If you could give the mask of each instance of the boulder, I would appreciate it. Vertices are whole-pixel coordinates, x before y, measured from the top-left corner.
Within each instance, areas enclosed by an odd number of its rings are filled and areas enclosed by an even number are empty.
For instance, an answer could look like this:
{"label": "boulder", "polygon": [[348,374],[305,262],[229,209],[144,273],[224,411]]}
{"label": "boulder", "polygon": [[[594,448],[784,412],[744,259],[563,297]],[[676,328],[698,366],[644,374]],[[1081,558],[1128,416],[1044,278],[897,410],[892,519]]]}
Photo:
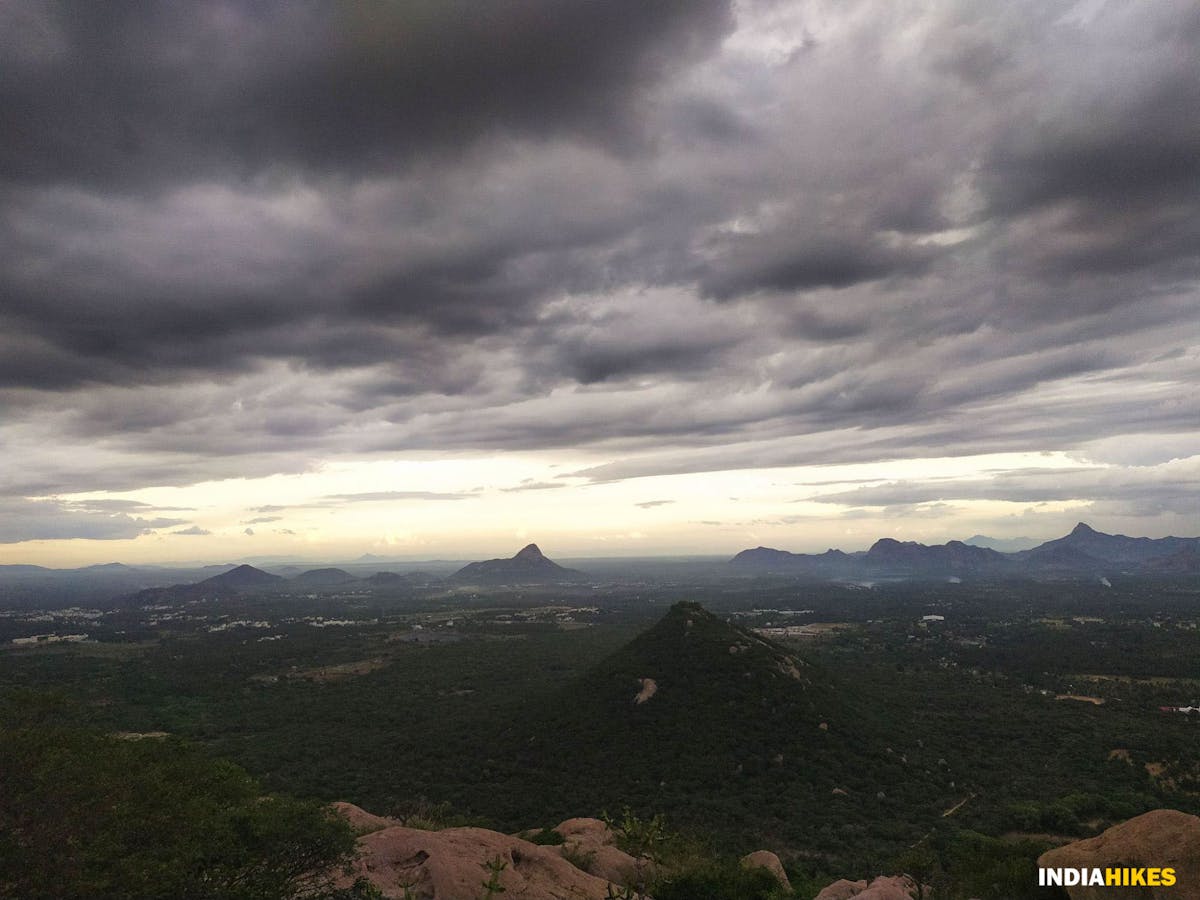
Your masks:
{"label": "boulder", "polygon": [[562,856],[570,861],[586,860],[585,870],[590,873],[620,886],[641,884],[651,880],[655,873],[653,863],[646,859],[639,860],[615,846],[615,836],[610,828],[601,820],[592,818],[571,818],[557,825],[554,830],[564,836],[564,843],[557,848]]}
{"label": "boulder", "polygon": [[402,824],[399,820],[382,817],[369,813],[353,804],[347,802],[339,801],[331,804],[332,809],[348,821],[356,835],[360,836],[389,827],[396,826]]}
{"label": "boulder", "polygon": [[426,831],[393,825],[362,836],[358,843],[360,855],[349,871],[338,878],[338,887],[349,887],[358,877],[364,877],[388,898],[404,898],[406,887],[410,896],[424,900],[476,900],[484,894],[483,885],[490,876],[486,864],[496,859],[504,864],[498,879],[504,889],[503,900],[606,900],[610,881],[581,871],[561,857],[556,847],[539,846],[511,836],[480,828],[451,828],[438,831]]}
{"label": "boulder", "polygon": [[1149,812],[1112,827],[1095,837],[1068,844],[1046,852],[1037,860],[1041,868],[1131,868],[1168,867],[1175,869],[1177,885],[1170,887],[1149,886],[1123,887],[1074,886],[1065,888],[1071,900],[1153,900],[1157,898],[1175,898],[1200,897],[1200,818],[1176,810],[1162,809]]}
{"label": "boulder", "polygon": [[916,883],[908,876],[879,876],[869,883],[865,880],[853,881],[842,879],[828,886],[819,893],[814,900],[881,900],[910,900],[917,895]]}
{"label": "boulder", "polygon": [[758,868],[767,869],[786,890],[791,891],[791,884],[779,858],[775,853],[765,850],[758,850],[744,856],[740,861],[742,866],[749,869]]}
{"label": "boulder", "polygon": [[845,879],[841,879],[829,885],[819,892],[814,900],[848,900],[860,894],[869,886],[867,880],[852,881]]}
{"label": "boulder", "polygon": [[[856,896],[856,900],[910,900],[917,896],[917,887],[915,882],[906,876],[879,877],[872,881],[866,890]],[[928,890],[924,893],[928,896]]]}

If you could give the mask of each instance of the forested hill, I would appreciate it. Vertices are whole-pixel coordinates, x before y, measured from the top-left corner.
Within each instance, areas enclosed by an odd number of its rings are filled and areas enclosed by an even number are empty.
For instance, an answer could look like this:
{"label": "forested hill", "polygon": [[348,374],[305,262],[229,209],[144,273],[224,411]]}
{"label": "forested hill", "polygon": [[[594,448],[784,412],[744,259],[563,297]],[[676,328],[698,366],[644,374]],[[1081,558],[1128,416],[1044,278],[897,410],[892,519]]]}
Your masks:
{"label": "forested hill", "polygon": [[[869,707],[847,681],[757,634],[724,621],[694,603],[678,603],[658,623],[521,718],[510,722],[497,742],[507,756],[495,753],[484,776],[496,792],[509,794],[512,820],[573,815],[632,804],[645,812],[664,811],[678,823],[710,824],[716,816],[726,826],[762,833],[764,823],[777,817],[795,819],[807,808],[828,803],[831,793],[871,757],[880,758],[884,751],[869,723]],[[521,783],[536,771],[537,789]]]}

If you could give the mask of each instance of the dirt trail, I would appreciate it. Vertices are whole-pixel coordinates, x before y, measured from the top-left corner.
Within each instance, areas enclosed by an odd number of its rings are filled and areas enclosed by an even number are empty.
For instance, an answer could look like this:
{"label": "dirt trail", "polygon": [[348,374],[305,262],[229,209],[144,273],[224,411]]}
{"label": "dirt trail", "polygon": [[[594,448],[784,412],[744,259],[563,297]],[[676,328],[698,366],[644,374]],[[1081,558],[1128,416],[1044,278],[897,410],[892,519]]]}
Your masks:
{"label": "dirt trail", "polygon": [[952,815],[956,812],[968,802],[976,797],[976,794],[972,793],[955,805],[942,812],[942,817],[948,817]]}

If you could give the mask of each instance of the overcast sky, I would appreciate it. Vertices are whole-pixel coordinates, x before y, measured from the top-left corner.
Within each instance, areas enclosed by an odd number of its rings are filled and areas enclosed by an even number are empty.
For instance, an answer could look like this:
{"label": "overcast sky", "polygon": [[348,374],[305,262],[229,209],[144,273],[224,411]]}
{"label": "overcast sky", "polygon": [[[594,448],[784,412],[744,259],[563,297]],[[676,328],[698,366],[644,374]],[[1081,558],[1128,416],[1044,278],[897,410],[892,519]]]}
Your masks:
{"label": "overcast sky", "polygon": [[760,543],[792,550],[859,549],[881,535],[936,542],[973,535],[1056,537],[1082,518],[1101,530],[1156,536],[1200,532],[1200,4],[1188,0],[983,2],[631,0],[378,0],[371,2],[8,3],[0,19],[0,562],[78,563],[241,558],[259,554],[457,556],[506,555],[531,539],[556,556],[736,551]]}

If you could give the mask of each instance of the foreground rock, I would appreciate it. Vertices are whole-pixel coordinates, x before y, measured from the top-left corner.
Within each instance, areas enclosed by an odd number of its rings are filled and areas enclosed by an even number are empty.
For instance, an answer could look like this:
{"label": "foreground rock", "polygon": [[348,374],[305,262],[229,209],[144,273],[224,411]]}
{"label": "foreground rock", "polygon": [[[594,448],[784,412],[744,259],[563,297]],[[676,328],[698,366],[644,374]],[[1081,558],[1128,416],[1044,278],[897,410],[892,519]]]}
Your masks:
{"label": "foreground rock", "polygon": [[[493,831],[477,828],[451,828],[438,831],[425,831],[397,825],[388,825],[360,836],[358,843],[360,854],[350,872],[340,877],[337,885],[348,888],[358,877],[364,877],[388,898],[403,898],[407,887],[410,896],[424,900],[477,900],[484,892],[482,885],[490,876],[485,864],[496,859],[505,866],[498,875],[505,900],[606,900],[610,881],[584,872],[562,858],[556,847],[545,847]],[[377,825],[380,820],[349,804],[339,804],[338,808],[356,827]]]}
{"label": "foreground rock", "polygon": [[651,880],[656,873],[652,863],[645,859],[639,860],[615,846],[615,837],[611,829],[601,820],[592,818],[572,818],[561,823],[553,829],[564,837],[564,843],[556,848],[565,859],[576,861],[587,872],[616,885],[633,885],[644,884]]}
{"label": "foreground rock", "polygon": [[1123,887],[1075,886],[1065,888],[1071,900],[1147,900],[1151,898],[1174,898],[1180,900],[1200,898],[1200,818],[1174,810],[1165,809],[1149,812],[1108,829],[1096,837],[1076,842],[1048,851],[1037,862],[1042,868],[1175,868],[1176,886],[1152,886]]}
{"label": "foreground rock", "polygon": [[765,868],[773,875],[783,888],[788,891],[792,890],[791,884],[779,858],[775,853],[765,850],[758,850],[744,856],[740,861],[742,866],[749,869],[758,868]]}
{"label": "foreground rock", "polygon": [[881,876],[868,883],[866,880],[853,881],[842,879],[828,886],[819,893],[814,900],[881,900],[911,900],[918,894],[916,883],[908,876]]}
{"label": "foreground rock", "polygon": [[339,801],[332,804],[333,810],[346,819],[357,836],[361,836],[366,834],[402,824],[399,820],[374,815],[350,803]]}

